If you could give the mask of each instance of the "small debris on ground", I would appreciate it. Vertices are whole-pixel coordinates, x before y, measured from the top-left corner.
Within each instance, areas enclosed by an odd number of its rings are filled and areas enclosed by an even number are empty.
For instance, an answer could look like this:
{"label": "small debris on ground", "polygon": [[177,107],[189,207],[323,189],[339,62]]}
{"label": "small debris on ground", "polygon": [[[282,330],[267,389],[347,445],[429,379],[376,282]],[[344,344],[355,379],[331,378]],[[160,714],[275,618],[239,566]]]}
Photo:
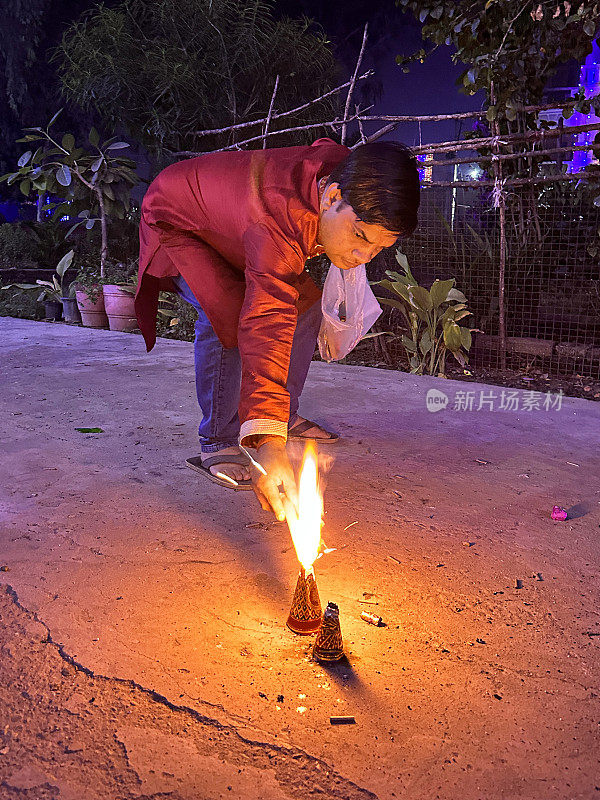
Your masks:
{"label": "small debris on ground", "polygon": [[335,725],[357,724],[354,716],[330,716],[330,724]]}
{"label": "small debris on ground", "polygon": [[520,579],[515,579],[515,587],[516,589],[520,589],[523,588],[523,581]]}
{"label": "small debris on ground", "polygon": [[555,505],[552,510],[551,515],[552,520],[566,521],[568,517],[568,513],[566,509],[562,507]]}
{"label": "small debris on ground", "polygon": [[383,627],[384,625],[383,621],[381,616],[364,611],[360,615],[362,620],[374,626]]}

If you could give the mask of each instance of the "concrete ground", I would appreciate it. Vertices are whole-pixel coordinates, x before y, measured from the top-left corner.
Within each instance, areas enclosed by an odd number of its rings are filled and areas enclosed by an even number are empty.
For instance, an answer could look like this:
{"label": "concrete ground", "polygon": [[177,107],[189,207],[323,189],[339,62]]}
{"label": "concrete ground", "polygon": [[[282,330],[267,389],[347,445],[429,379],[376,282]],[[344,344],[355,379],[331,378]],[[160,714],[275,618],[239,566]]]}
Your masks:
{"label": "concrete ground", "polygon": [[[324,540],[337,550],[316,562],[320,600],[339,603],[347,660],[327,669],[310,660],[311,639],[293,635],[285,626],[298,568],[288,531],[260,509],[252,494],[218,488],[183,465],[197,447],[191,344],[164,340],[148,355],[139,336],[5,318],[0,320],[1,385],[0,625],[0,795],[3,799],[240,798],[390,798],[476,800],[600,798],[600,498],[600,404],[566,397],[545,410],[543,398],[515,392],[512,409],[502,388],[313,362],[300,412],[340,430],[344,441],[328,449]],[[426,410],[426,394],[432,387],[446,393],[448,405],[436,414]],[[372,627],[360,619],[363,609],[382,615],[386,627]],[[549,518],[554,503],[570,508],[570,519],[562,523]],[[330,715],[354,715],[356,725],[332,726]],[[103,429],[95,435],[76,431],[80,427]]]}

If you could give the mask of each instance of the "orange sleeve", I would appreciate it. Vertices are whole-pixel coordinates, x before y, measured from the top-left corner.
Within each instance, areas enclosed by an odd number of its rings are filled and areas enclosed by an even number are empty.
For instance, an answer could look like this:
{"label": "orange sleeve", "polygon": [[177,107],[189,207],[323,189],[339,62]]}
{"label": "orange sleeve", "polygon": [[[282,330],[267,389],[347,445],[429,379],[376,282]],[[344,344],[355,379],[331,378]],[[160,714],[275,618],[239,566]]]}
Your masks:
{"label": "orange sleeve", "polygon": [[258,433],[273,433],[286,439],[289,414],[289,394],[286,388],[292,343],[297,321],[298,280],[304,268],[305,256],[299,245],[263,224],[255,224],[244,235],[246,254],[246,290],[238,327],[238,345],[242,362],[242,377],[239,409],[241,442]]}

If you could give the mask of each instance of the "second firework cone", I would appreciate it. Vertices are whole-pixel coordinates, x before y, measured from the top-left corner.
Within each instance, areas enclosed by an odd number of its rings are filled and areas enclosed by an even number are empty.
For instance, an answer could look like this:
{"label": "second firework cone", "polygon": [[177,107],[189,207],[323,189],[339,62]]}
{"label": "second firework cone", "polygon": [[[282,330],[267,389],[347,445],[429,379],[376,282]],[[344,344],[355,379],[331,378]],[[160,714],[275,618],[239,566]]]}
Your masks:
{"label": "second firework cone", "polygon": [[332,662],[340,660],[344,655],[342,638],[339,617],[339,608],[335,603],[329,602],[323,616],[323,620],[316,639],[313,650],[313,656],[317,661],[324,662]]}
{"label": "second firework cone", "polygon": [[319,629],[321,622],[321,605],[315,578],[311,568],[308,572],[301,568],[288,617],[287,625],[293,632],[304,635],[315,633]]}

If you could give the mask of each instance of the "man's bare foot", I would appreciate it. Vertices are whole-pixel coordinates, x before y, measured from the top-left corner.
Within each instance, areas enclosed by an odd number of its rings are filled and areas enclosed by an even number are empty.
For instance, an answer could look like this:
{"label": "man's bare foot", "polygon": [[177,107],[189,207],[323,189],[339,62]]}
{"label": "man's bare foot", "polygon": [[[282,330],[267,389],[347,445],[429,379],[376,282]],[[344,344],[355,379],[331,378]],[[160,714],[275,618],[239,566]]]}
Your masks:
{"label": "man's bare foot", "polygon": [[334,441],[338,439],[338,435],[328,431],[316,423],[311,422],[300,416],[296,415],[288,430],[288,434],[293,438],[310,439],[324,441]]}
{"label": "man's bare foot", "polygon": [[209,469],[213,475],[220,473],[226,475],[236,481],[250,480],[250,467],[240,464],[228,463],[227,456],[238,456],[243,455],[238,446],[233,446],[222,449],[215,453],[202,453],[201,458],[203,463],[210,458],[217,456],[223,456],[223,462],[213,464]]}

